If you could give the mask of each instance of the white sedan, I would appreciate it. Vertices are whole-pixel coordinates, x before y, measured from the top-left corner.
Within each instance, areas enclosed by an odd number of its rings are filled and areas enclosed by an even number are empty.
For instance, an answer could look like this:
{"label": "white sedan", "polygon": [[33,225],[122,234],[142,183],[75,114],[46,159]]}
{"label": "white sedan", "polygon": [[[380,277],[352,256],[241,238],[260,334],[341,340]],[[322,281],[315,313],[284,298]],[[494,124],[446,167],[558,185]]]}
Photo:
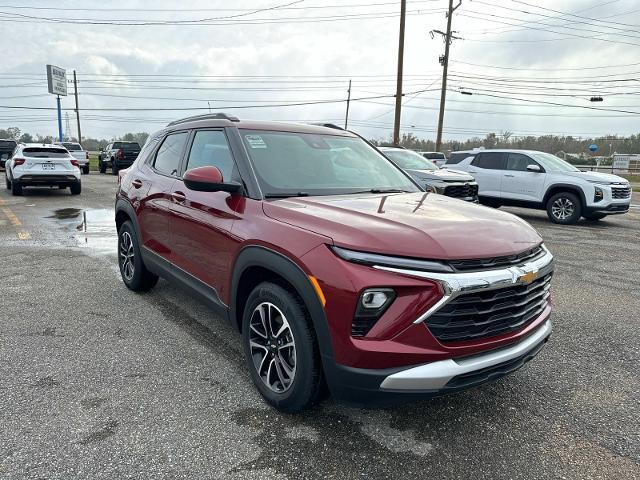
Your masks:
{"label": "white sedan", "polygon": [[78,161],[62,146],[43,144],[20,144],[15,149],[12,156],[6,163],[6,187],[11,190],[13,195],[22,195],[23,187],[36,186],[56,186],[62,189],[70,186],[71,195],[77,195],[81,193],[81,174]]}

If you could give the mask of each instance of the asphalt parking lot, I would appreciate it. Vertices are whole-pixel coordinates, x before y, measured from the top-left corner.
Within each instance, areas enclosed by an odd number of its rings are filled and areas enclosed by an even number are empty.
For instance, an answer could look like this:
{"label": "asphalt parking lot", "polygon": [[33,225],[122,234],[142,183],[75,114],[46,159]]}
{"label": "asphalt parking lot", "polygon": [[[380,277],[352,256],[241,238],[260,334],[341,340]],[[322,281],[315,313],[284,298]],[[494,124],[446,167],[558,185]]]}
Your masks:
{"label": "asphalt parking lot", "polygon": [[[628,214],[569,227],[550,224],[543,212],[509,209],[535,225],[558,260],[553,290],[555,333],[541,354],[519,372],[494,383],[457,395],[385,409],[363,409],[337,404],[330,399],[308,413],[290,417],[266,407],[250,382],[236,333],[204,306],[164,280],[148,294],[138,295],[127,290],[119,278],[112,212],[116,177],[94,174],[83,177],[83,194],[73,198],[67,190],[36,190],[14,198],[4,188],[0,193],[0,478],[84,479],[89,478],[289,478],[466,478],[489,479],[572,478],[640,479],[640,239],[640,206]],[[633,204],[640,205],[640,196],[635,194]]]}

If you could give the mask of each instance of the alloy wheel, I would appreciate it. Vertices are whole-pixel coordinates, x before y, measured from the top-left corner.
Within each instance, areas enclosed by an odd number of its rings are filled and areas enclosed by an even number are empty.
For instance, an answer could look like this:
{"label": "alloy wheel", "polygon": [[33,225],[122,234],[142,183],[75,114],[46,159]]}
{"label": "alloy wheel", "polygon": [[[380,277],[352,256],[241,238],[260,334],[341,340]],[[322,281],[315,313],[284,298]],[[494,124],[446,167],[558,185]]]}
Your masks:
{"label": "alloy wheel", "polygon": [[569,199],[565,197],[559,197],[552,205],[552,213],[555,218],[559,220],[565,220],[569,218],[573,215],[575,210],[575,206],[573,202]]}
{"label": "alloy wheel", "polygon": [[263,302],[256,307],[252,313],[250,323],[249,347],[254,366],[259,376],[267,387],[277,393],[282,393],[288,390],[293,383],[296,371],[296,350],[294,338],[289,324],[283,312],[276,306],[269,302]]}
{"label": "alloy wheel", "polygon": [[135,270],[135,257],[133,241],[129,232],[125,231],[121,234],[120,241],[120,247],[119,251],[122,273],[126,280],[131,281],[133,278]]}

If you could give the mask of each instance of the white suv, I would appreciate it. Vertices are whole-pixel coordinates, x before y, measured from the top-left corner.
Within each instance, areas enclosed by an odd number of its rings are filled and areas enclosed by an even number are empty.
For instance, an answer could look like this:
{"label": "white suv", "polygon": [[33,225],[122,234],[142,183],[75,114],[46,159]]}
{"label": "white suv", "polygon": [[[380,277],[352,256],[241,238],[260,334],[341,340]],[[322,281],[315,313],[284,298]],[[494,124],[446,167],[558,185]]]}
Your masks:
{"label": "white suv", "polygon": [[71,194],[76,195],[81,194],[81,174],[78,162],[64,147],[50,144],[20,144],[15,149],[12,156],[6,163],[6,187],[11,190],[13,195],[22,195],[23,186],[57,186],[61,188],[70,187]]}
{"label": "white suv", "polygon": [[595,172],[583,172],[556,156],[544,152],[521,150],[482,150],[473,153],[455,165],[456,169],[468,172],[474,176],[479,186],[479,203],[495,207],[507,205],[541,209],[546,209],[549,218],[553,223],[572,224],[578,221],[581,216],[589,220],[598,220],[608,215],[626,213],[629,209],[632,192],[628,181],[620,176]]}

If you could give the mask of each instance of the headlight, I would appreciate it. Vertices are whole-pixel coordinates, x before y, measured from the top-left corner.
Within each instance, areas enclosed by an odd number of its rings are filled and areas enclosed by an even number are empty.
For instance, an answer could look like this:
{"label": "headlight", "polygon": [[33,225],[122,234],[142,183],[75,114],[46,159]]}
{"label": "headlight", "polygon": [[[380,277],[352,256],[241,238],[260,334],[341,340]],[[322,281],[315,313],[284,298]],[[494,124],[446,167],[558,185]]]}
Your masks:
{"label": "headlight", "polygon": [[595,187],[594,202],[598,202],[602,200],[603,200],[604,196],[602,188],[598,187]]}
{"label": "headlight", "polygon": [[426,185],[425,183],[425,188],[426,192],[430,193],[434,193],[441,194],[444,192],[445,188],[444,186],[439,186],[427,183]]}
{"label": "headlight", "polygon": [[443,262],[402,257],[397,257],[358,251],[349,250],[335,246],[329,247],[336,255],[344,260],[354,263],[361,264],[373,267],[380,266],[389,267],[394,268],[434,272],[453,273],[452,267]]}

